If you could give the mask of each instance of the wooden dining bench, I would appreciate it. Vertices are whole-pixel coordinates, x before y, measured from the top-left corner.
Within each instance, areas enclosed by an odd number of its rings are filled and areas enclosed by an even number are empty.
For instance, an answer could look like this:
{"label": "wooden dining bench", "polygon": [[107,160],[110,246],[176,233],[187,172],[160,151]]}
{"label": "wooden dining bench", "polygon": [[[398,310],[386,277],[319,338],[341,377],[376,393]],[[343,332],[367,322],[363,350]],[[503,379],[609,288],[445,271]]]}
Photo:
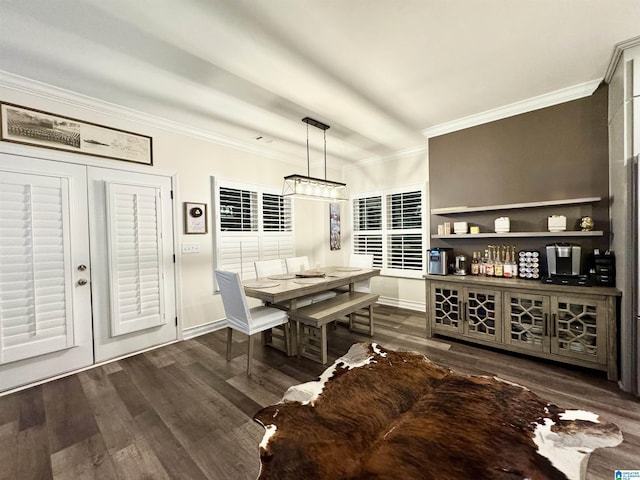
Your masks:
{"label": "wooden dining bench", "polygon": [[379,298],[378,294],[358,292],[346,292],[329,299],[318,302],[289,312],[289,318],[297,324],[297,337],[298,355],[317,361],[323,364],[327,364],[327,339],[326,328],[327,324],[346,316],[351,315],[364,308],[368,308],[368,325],[369,335],[373,335],[373,305]]}

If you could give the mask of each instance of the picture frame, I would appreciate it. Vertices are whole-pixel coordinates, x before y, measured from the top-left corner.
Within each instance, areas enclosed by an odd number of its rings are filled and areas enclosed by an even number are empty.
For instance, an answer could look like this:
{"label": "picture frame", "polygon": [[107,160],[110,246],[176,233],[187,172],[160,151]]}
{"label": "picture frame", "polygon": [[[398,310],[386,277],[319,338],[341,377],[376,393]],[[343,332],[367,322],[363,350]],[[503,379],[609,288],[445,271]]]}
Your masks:
{"label": "picture frame", "polygon": [[340,208],[340,203],[329,203],[330,216],[329,214],[330,220],[330,251],[341,250],[341,231]]}
{"label": "picture frame", "polygon": [[10,103],[0,102],[0,140],[9,142],[101,157],[152,166],[153,162],[152,147],[152,137],[105,126]]}
{"label": "picture frame", "polygon": [[207,203],[184,202],[184,234],[204,234],[208,233],[207,210]]}

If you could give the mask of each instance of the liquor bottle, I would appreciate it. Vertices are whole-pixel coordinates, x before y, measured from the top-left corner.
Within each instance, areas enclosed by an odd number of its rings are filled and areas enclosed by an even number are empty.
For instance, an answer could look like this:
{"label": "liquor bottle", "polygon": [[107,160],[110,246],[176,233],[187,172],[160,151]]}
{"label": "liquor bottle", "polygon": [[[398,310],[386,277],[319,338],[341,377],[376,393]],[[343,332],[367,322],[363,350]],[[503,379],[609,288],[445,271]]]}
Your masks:
{"label": "liquor bottle", "polygon": [[[486,276],[486,268],[488,251],[489,250],[485,250],[485,252],[484,256],[480,259],[479,260],[479,274],[482,276]],[[480,252],[478,252],[478,256],[480,256]]]}
{"label": "liquor bottle", "polygon": [[512,263],[510,254],[509,247],[505,247],[505,256],[504,269],[503,276],[506,278],[512,278],[513,276]]}
{"label": "liquor bottle", "polygon": [[512,272],[513,278],[518,278],[519,263],[519,259],[516,255],[516,245],[512,246]]}
{"label": "liquor bottle", "polygon": [[487,261],[485,269],[487,278],[488,277],[490,277],[494,276],[494,265],[492,256],[493,250],[493,246],[490,245],[488,250],[487,251]]}
{"label": "liquor bottle", "polygon": [[503,277],[504,271],[504,264],[501,257],[500,246],[496,246],[495,249],[494,272],[494,276],[499,277]]}
{"label": "liquor bottle", "polygon": [[471,270],[471,274],[474,276],[478,276],[480,272],[480,266],[478,256],[476,252],[474,251],[472,255]]}

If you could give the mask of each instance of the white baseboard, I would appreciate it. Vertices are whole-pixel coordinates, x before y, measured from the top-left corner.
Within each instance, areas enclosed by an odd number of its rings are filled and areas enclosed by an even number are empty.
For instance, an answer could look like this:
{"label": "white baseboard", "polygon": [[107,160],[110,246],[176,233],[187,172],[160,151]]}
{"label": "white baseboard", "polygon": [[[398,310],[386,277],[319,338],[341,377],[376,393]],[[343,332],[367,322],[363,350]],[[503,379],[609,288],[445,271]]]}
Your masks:
{"label": "white baseboard", "polygon": [[226,327],[226,319],[221,319],[208,323],[200,325],[193,327],[189,327],[183,330],[183,340],[187,340],[193,338],[222,329]]}
{"label": "white baseboard", "polygon": [[395,298],[380,296],[377,303],[385,305],[411,310],[422,312],[426,312],[426,307],[424,303],[420,302],[416,302],[399,299]]}

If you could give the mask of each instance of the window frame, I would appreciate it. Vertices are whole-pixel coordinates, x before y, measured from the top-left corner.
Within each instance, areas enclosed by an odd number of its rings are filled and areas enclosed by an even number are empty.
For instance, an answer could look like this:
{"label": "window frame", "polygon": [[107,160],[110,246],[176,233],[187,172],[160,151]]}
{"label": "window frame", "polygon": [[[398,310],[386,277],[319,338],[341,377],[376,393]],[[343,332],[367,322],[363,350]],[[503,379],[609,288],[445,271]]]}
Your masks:
{"label": "window frame", "polygon": [[[380,268],[381,275],[410,278],[422,278],[426,270],[425,253],[429,247],[427,206],[425,185],[421,184],[410,185],[353,194],[350,199],[352,222],[352,231],[351,254],[374,253],[374,268]],[[392,196],[410,194],[418,191],[420,195],[420,226],[415,228],[390,228],[393,217],[389,204]],[[421,269],[393,268],[391,254],[392,240],[400,235],[404,237],[419,236]],[[374,199],[380,197],[379,222],[374,218],[369,223],[367,218],[361,218],[356,210],[360,205],[363,199]],[[380,225],[380,229],[360,229],[358,224],[367,224]],[[402,252],[403,264],[406,258],[411,258],[410,252]],[[367,244],[360,248],[360,238]],[[375,200],[370,200],[370,204],[375,205]],[[405,216],[401,216],[403,224]]]}
{"label": "window frame", "polygon": [[[220,268],[240,273],[243,280],[255,278],[254,261],[295,256],[295,219],[294,202],[288,197],[283,197],[276,187],[234,181],[211,176],[213,213],[212,217],[215,223],[215,234],[213,238],[214,260],[214,269]],[[250,220],[251,230],[222,230],[222,223],[220,189],[231,189],[255,193],[255,205],[252,199],[249,203],[250,208],[256,210],[248,213]],[[265,208],[269,208],[265,201],[265,195],[270,196],[281,197],[282,204],[276,208],[279,219],[272,221],[270,225],[279,224],[275,229],[265,228],[266,221]],[[244,238],[248,244],[246,248],[240,247],[240,258],[236,257],[234,262],[233,253],[224,249],[238,240],[241,244]],[[214,274],[214,288],[217,292],[217,287]],[[273,219],[273,209],[268,214]],[[227,261],[223,259],[223,255],[231,260]],[[246,249],[246,258],[243,256]]]}

